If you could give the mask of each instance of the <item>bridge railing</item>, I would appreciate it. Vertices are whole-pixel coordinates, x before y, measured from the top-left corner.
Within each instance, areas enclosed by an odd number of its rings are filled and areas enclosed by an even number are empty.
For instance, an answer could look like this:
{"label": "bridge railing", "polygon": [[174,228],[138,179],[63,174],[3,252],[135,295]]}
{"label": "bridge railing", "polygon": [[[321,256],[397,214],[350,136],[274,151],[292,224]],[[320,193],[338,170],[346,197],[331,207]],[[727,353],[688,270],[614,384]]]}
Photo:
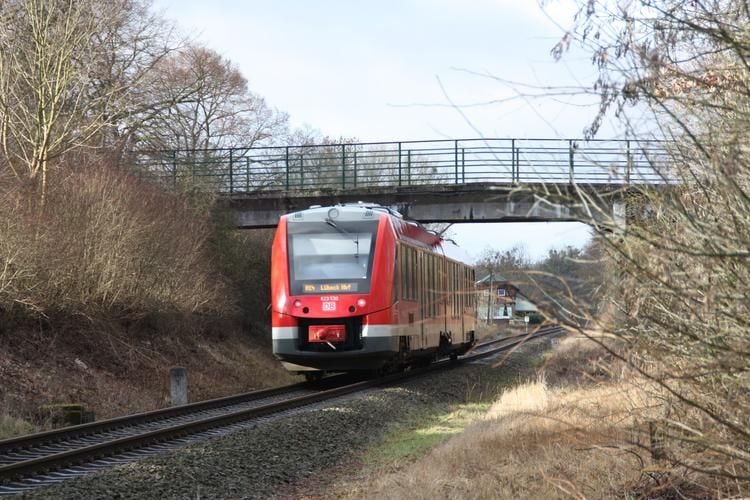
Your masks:
{"label": "bridge railing", "polygon": [[297,192],[375,187],[395,187],[448,184],[496,183],[519,184],[653,184],[671,182],[670,160],[664,143],[659,141],[543,139],[465,139],[456,140],[419,141],[221,149],[150,151],[135,153],[134,161],[139,171],[174,185],[188,183],[231,194],[280,191]]}

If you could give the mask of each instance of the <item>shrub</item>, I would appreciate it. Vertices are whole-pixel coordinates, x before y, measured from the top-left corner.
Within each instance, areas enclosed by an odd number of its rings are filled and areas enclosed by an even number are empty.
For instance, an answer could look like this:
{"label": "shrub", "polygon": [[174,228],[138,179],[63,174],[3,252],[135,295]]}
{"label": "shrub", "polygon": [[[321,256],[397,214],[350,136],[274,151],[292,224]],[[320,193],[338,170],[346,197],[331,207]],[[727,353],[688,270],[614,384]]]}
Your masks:
{"label": "shrub", "polygon": [[228,289],[210,258],[208,243],[212,230],[209,211],[204,208],[196,209],[187,196],[166,192],[114,169],[78,167],[70,169],[50,188],[44,207],[39,206],[34,192],[16,184],[3,187],[0,211],[0,308],[21,309],[26,313],[44,315],[54,311],[83,316],[114,315],[121,317],[137,317],[154,312],[215,312],[231,308],[226,299]]}

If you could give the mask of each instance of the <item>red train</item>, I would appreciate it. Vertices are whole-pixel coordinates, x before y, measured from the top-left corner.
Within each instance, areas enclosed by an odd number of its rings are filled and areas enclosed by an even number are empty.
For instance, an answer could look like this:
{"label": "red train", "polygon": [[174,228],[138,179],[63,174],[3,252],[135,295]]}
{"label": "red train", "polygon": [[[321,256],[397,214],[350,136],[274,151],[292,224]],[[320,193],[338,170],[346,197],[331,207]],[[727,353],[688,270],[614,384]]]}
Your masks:
{"label": "red train", "polygon": [[385,372],[416,364],[428,363],[439,356],[456,357],[466,352],[475,342],[475,314],[474,273],[465,256],[456,245],[385,207],[360,203],[323,207],[317,207],[281,216],[273,243],[271,280],[273,352],[288,370],[305,374],[308,379],[318,378],[326,372],[375,371]]}

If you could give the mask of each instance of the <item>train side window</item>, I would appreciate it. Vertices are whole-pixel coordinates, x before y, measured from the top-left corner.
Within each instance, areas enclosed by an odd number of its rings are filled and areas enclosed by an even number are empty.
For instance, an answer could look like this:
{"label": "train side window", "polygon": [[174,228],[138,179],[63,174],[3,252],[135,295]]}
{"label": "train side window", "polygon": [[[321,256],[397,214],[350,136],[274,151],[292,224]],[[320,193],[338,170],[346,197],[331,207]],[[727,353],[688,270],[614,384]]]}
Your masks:
{"label": "train side window", "polygon": [[461,302],[463,291],[463,285],[460,272],[461,270],[461,266],[457,265],[454,271],[456,282],[456,293],[455,308],[457,317],[461,315]]}
{"label": "train side window", "polygon": [[[423,272],[423,266],[422,255],[421,251],[415,251],[416,259],[418,263],[418,269],[416,274],[415,279],[417,283],[418,291],[417,295],[414,299],[420,302],[420,307],[424,307],[424,299],[423,295],[424,291]],[[424,311],[422,311],[422,316],[424,316]]]}
{"label": "train side window", "polygon": [[434,298],[433,303],[433,307],[434,315],[438,316],[440,312],[439,309],[441,301],[441,292],[442,288],[441,271],[440,261],[438,256],[434,255],[433,258],[434,280],[434,285],[435,287],[433,296]]}
{"label": "train side window", "polygon": [[443,290],[444,294],[443,305],[446,316],[450,316],[452,308],[452,300],[450,292],[451,288],[450,283],[450,275],[449,264],[447,260],[441,258],[442,279],[444,284]]}
{"label": "train side window", "polygon": [[403,297],[403,274],[404,270],[403,259],[403,246],[398,246],[396,253],[394,266],[393,299],[394,303]]}
{"label": "train side window", "polygon": [[420,294],[420,304],[422,311],[422,317],[424,318],[429,316],[426,306],[427,306],[427,301],[426,296],[427,292],[426,271],[426,257],[420,250],[419,257],[420,268],[419,277],[421,293]]}
{"label": "train side window", "polygon": [[410,262],[409,263],[409,273],[408,277],[409,285],[409,299],[414,300],[416,296],[416,282],[415,278],[416,270],[416,264],[415,253],[413,248],[409,247],[408,249]]}
{"label": "train side window", "polygon": [[462,290],[461,297],[461,302],[460,306],[461,310],[461,314],[463,314],[466,307],[470,299],[465,295],[467,290],[467,269],[463,267],[461,274],[461,285]]}
{"label": "train side window", "polygon": [[444,260],[440,257],[436,257],[436,263],[438,270],[438,295],[439,293],[438,302],[438,314],[440,315],[444,314],[444,306],[445,300],[444,291],[446,286],[444,272]]}
{"label": "train side window", "polygon": [[441,259],[437,256],[434,257],[435,279],[435,314],[436,316],[440,315],[441,311],[442,297],[443,283],[442,274],[442,264]]}
{"label": "train side window", "polygon": [[458,275],[458,264],[453,264],[453,287],[454,291],[453,296],[453,316],[458,316],[459,306],[459,300],[461,300],[461,281]]}
{"label": "train side window", "polygon": [[456,306],[456,315],[459,316],[461,315],[461,298],[464,292],[460,273],[461,267],[457,265],[455,271],[457,291]]}
{"label": "train side window", "polygon": [[452,291],[453,295],[452,304],[452,313],[453,317],[458,317],[458,302],[459,298],[460,290],[458,275],[458,266],[456,263],[452,263],[451,275],[452,277]]}
{"label": "train side window", "polygon": [[405,277],[406,281],[407,297],[408,299],[413,300],[415,291],[415,285],[413,277],[415,272],[415,264],[413,256],[413,248],[406,246],[407,269],[407,273]]}
{"label": "train side window", "polygon": [[438,269],[438,273],[437,277],[438,281],[438,315],[442,315],[445,313],[444,306],[445,300],[444,291],[446,286],[444,276],[444,260],[440,257],[436,257],[436,264]]}
{"label": "train side window", "polygon": [[404,300],[406,297],[406,285],[405,278],[407,270],[406,248],[402,243],[398,248],[397,262],[398,266],[398,275],[397,273],[399,284],[399,299]]}
{"label": "train side window", "polygon": [[[470,268],[468,271],[469,271],[469,280],[468,284],[469,288],[473,292],[475,280],[475,270]],[[475,307],[476,303],[475,305],[476,298],[474,293],[472,293],[472,297],[471,306]]]}
{"label": "train side window", "polygon": [[430,303],[429,296],[430,292],[429,269],[430,261],[429,259],[430,255],[426,253],[423,253],[424,261],[423,273],[424,293],[424,300],[423,300],[425,311],[425,317],[431,317],[431,312],[429,307]]}
{"label": "train side window", "polygon": [[411,248],[405,245],[403,246],[404,252],[404,258],[402,263],[404,267],[404,299],[411,299],[411,276],[414,271],[411,266]]}
{"label": "train side window", "polygon": [[439,314],[442,315],[447,314],[447,297],[445,293],[447,285],[446,275],[445,270],[445,260],[440,255],[437,259],[437,264],[439,271],[438,275],[439,283]]}
{"label": "train side window", "polygon": [[428,284],[428,288],[427,301],[428,315],[433,318],[434,314],[434,255],[428,254],[427,278]]}
{"label": "train side window", "polygon": [[426,253],[424,255],[424,302],[425,314],[428,318],[433,315],[430,309],[430,291],[432,290],[432,286],[430,284],[430,254]]}
{"label": "train side window", "polygon": [[429,259],[428,278],[430,281],[429,292],[430,292],[428,297],[429,303],[430,316],[433,317],[435,316],[434,304],[435,286],[436,288],[435,280],[434,263],[435,257],[433,254],[429,254]]}
{"label": "train side window", "polygon": [[444,299],[449,302],[447,303],[448,313],[447,311],[448,317],[452,318],[455,312],[456,298],[456,282],[453,278],[453,262],[447,261],[446,265],[448,274],[446,276],[448,279],[448,296]]}
{"label": "train side window", "polygon": [[424,312],[425,317],[430,317],[429,302],[429,254],[422,252],[421,253],[422,260],[421,258],[422,265],[421,274],[423,289],[423,294],[422,301]]}
{"label": "train side window", "polygon": [[417,267],[417,251],[409,246],[409,256],[411,259],[411,271],[409,274],[410,288],[409,286],[410,291],[409,298],[412,300],[417,300],[417,292],[418,288],[417,281],[418,272]]}
{"label": "train side window", "polygon": [[427,281],[428,285],[427,302],[428,315],[431,317],[434,316],[434,301],[433,297],[434,293],[434,255],[430,254],[427,254]]}
{"label": "train side window", "polygon": [[[474,291],[474,285],[476,278],[476,276],[474,272],[474,269],[469,269],[469,283],[470,289],[472,292]],[[476,302],[477,298],[476,297],[473,292],[472,294],[471,293],[472,299],[471,303],[472,307],[476,307]]]}
{"label": "train side window", "polygon": [[438,288],[438,281],[439,279],[437,265],[437,258],[435,254],[431,254],[431,277],[432,283],[431,292],[431,306],[432,316],[435,317],[437,316]]}
{"label": "train side window", "polygon": [[404,268],[404,298],[407,299],[411,298],[411,276],[413,272],[411,265],[411,248],[405,245],[403,246],[404,254],[404,258],[403,262]]}

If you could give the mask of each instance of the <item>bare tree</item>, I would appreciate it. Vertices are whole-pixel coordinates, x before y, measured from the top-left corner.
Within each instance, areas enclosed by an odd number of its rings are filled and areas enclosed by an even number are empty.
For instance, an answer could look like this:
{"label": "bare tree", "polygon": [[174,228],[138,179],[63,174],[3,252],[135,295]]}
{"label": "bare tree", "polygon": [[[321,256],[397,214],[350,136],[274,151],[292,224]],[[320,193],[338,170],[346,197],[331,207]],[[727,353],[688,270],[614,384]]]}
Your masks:
{"label": "bare tree", "polygon": [[[589,132],[595,134],[603,117],[612,112],[623,118],[633,138],[668,138],[665,148],[672,169],[657,185],[630,186],[625,196],[629,200],[627,229],[623,232],[613,223],[596,226],[618,273],[610,298],[618,314],[615,321],[599,321],[602,329],[625,341],[631,350],[630,366],[654,383],[664,403],[662,418],[650,418],[660,429],[659,455],[674,466],[674,478],[687,471],[693,481],[718,494],[747,495],[750,467],[750,306],[746,296],[750,279],[750,140],[750,65],[750,12],[747,2],[736,0],[689,1],[668,0],[611,2],[582,1],[574,26],[553,52],[562,57],[570,43],[580,43],[592,53],[599,72],[595,87],[601,94],[600,110]],[[643,116],[651,126],[645,131]]]}
{"label": "bare tree", "polygon": [[46,194],[49,172],[53,163],[68,152],[81,147],[127,147],[129,137],[160,110],[191,97],[195,87],[173,88],[166,94],[153,76],[155,66],[179,44],[168,25],[149,12],[148,0],[117,0],[103,4],[90,0],[12,0],[0,5],[0,142],[5,162],[17,178],[30,180],[39,184],[42,200]]}
{"label": "bare tree", "polygon": [[244,148],[267,144],[276,135],[287,131],[287,116],[269,107],[263,98],[248,89],[247,80],[233,64],[214,51],[198,46],[190,46],[159,62],[156,68],[167,91],[192,88],[190,99],[181,99],[179,95],[174,95],[171,105],[158,112],[140,132],[138,147],[142,149],[170,149],[203,150],[214,148]]}
{"label": "bare tree", "polygon": [[160,112],[176,103],[192,99],[196,89],[195,84],[183,82],[177,87],[165,85],[178,83],[165,81],[158,73],[157,68],[165,58],[185,45],[186,41],[177,35],[173,26],[150,10],[151,4],[150,0],[115,0],[99,5],[96,15],[102,17],[101,30],[94,35],[94,50],[80,56],[90,61],[88,98],[94,102],[91,114],[93,118],[100,117],[102,126],[91,145],[112,151],[119,156],[126,149],[132,147],[133,137]]}
{"label": "bare tree", "polygon": [[42,199],[45,193],[50,161],[69,150],[74,144],[92,135],[98,126],[98,120],[84,120],[91,104],[86,95],[86,67],[79,64],[76,57],[90,50],[93,36],[100,28],[98,19],[90,15],[90,4],[84,1],[77,2],[69,1],[17,0],[4,3],[2,10],[2,25],[0,33],[0,109],[2,113],[2,126],[0,130],[4,156],[10,168],[16,176],[39,181]]}

